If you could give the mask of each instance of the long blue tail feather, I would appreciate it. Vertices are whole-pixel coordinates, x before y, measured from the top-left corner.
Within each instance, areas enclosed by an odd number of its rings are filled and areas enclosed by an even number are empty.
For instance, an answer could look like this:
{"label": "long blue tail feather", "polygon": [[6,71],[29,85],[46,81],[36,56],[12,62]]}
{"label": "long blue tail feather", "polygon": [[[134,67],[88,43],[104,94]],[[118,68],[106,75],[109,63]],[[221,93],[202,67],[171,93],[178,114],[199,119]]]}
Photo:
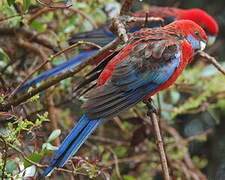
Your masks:
{"label": "long blue tail feather", "polygon": [[63,63],[59,65],[54,68],[47,71],[34,78],[27,81],[22,87],[17,90],[17,94],[18,93],[25,90],[50,77],[57,75],[66,71],[78,65],[84,60],[90,56],[96,53],[98,51],[96,50],[88,50],[90,51],[86,51],[82,52],[78,55]]}
{"label": "long blue tail feather", "polygon": [[67,161],[70,158],[78,151],[81,146],[93,131],[95,130],[102,120],[103,119],[89,120],[88,119],[86,115],[83,115],[80,120],[77,124],[72,130],[69,134],[63,141],[61,145],[58,150],[54,153],[53,157],[51,160],[50,164],[44,171],[42,175],[42,177],[46,176],[56,167],[62,167]]}
{"label": "long blue tail feather", "polygon": [[[56,75],[66,71],[78,65],[79,64],[88,57],[92,55],[98,51],[96,50],[88,50],[90,51],[85,51],[80,53],[80,54],[50,70],[43,73],[36,77],[32,79],[27,81],[22,87],[17,90],[17,94],[18,93],[27,89],[48,78]],[[107,29],[103,28],[100,28],[94,31],[86,32],[89,35],[86,37],[81,35],[81,38],[79,34],[72,37],[70,41],[71,43],[72,44],[82,39],[82,40],[87,39],[92,42],[92,41],[98,44],[101,44],[101,46],[104,46],[110,42],[116,37],[112,32]],[[131,29],[129,32],[134,32],[140,29],[140,27],[138,26],[136,27]],[[99,42],[97,42],[98,38],[100,38],[99,40]],[[101,40],[100,36],[101,37],[103,38]],[[84,34],[86,33],[82,33],[80,34]]]}
{"label": "long blue tail feather", "polygon": [[65,164],[68,159],[73,156],[74,152],[75,154],[81,146],[86,140],[92,132],[96,129],[98,125],[98,124],[102,121],[98,119],[96,120],[91,120],[88,124],[81,132],[73,144],[69,149],[66,154],[65,154],[61,160],[60,164],[58,165],[61,167]]}

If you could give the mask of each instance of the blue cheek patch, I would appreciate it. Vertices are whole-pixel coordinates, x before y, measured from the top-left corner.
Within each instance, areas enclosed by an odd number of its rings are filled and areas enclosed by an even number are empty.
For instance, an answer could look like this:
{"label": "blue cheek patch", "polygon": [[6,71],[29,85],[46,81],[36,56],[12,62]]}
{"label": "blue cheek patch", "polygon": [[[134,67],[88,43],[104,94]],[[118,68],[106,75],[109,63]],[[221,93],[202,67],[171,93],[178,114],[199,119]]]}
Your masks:
{"label": "blue cheek patch", "polygon": [[188,42],[192,45],[193,49],[201,49],[200,46],[200,41],[195,38],[191,35],[188,35],[186,39],[187,39]]}

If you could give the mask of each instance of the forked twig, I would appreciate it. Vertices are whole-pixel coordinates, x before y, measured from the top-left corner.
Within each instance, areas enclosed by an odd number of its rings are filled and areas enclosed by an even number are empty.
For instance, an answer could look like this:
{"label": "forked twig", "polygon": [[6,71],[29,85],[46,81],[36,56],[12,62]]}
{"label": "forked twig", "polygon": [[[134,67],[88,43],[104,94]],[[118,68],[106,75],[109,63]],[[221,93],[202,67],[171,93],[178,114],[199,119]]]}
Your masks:
{"label": "forked twig", "polygon": [[[146,23],[146,17],[136,17],[125,15],[121,16],[120,16],[113,19],[110,28],[111,31],[115,32],[118,36],[123,42],[127,42],[129,38],[126,30],[127,25],[129,25],[129,23],[134,23],[132,22],[141,23]],[[158,21],[158,22],[162,23],[165,21],[161,18],[153,17],[148,17],[147,20],[149,22],[154,22]]]}

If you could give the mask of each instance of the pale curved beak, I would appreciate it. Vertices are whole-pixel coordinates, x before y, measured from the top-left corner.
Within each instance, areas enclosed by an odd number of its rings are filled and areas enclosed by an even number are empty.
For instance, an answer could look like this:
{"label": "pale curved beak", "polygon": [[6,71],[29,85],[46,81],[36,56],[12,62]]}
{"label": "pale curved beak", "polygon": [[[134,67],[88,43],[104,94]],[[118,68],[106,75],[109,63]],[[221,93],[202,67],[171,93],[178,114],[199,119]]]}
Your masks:
{"label": "pale curved beak", "polygon": [[215,39],[216,41],[216,36],[212,36],[210,35],[209,34],[207,43],[210,47],[213,43],[214,45]]}
{"label": "pale curved beak", "polygon": [[200,50],[204,51],[202,50],[204,50],[206,46],[206,42],[202,41],[200,41]]}

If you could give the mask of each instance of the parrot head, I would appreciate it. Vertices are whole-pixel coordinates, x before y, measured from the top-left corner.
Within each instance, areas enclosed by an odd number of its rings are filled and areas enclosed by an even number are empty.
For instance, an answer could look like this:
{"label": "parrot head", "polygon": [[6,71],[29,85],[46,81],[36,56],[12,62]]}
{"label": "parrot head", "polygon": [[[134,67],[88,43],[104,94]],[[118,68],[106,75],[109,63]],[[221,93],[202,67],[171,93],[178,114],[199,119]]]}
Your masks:
{"label": "parrot head", "polygon": [[207,42],[207,36],[204,30],[198,25],[194,22],[190,20],[179,20],[181,21],[176,21],[166,26],[171,26],[176,29],[174,29],[175,33],[181,37],[185,38],[192,46],[194,50],[204,50],[206,46]]}
{"label": "parrot head", "polygon": [[217,23],[214,19],[213,17],[212,17],[207,13],[203,10],[199,9],[190,9],[183,11],[179,18],[182,19],[190,20],[194,21],[194,22],[202,27],[206,33],[208,37],[207,45],[212,45],[215,41],[219,31],[219,27]]}

